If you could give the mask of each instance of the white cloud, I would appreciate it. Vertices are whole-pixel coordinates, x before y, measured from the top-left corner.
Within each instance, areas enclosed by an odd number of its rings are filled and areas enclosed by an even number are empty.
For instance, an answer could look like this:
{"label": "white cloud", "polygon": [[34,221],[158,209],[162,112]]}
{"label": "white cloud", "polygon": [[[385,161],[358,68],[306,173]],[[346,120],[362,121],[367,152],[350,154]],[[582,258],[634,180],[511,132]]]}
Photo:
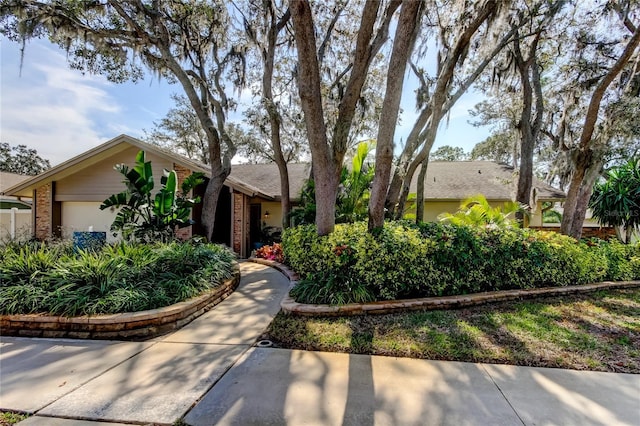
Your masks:
{"label": "white cloud", "polygon": [[111,84],[102,77],[98,76],[83,75],[77,71],[69,69],[64,54],[47,46],[42,42],[33,43],[27,46],[22,71],[20,77],[19,50],[16,45],[6,42],[2,50],[1,112],[0,125],[2,141],[13,145],[24,144],[37,150],[41,156],[50,160],[52,164],[61,162],[115,136],[115,134],[102,134],[96,124],[97,117],[114,116],[121,112],[121,108],[108,91]]}

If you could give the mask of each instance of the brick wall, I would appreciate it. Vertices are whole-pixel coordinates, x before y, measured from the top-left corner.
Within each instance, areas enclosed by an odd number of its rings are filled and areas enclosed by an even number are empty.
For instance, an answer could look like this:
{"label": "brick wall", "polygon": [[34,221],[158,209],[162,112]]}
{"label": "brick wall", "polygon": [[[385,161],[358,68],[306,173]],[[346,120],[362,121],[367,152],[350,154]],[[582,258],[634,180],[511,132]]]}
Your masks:
{"label": "brick wall", "polygon": [[36,239],[43,240],[50,238],[52,235],[52,228],[51,224],[52,218],[52,184],[48,183],[36,189],[35,206],[35,227],[34,234]]}
{"label": "brick wall", "polygon": [[[615,228],[611,227],[583,227],[582,234],[582,238],[598,238],[606,240],[612,237],[616,238],[616,233]],[[555,232],[560,232],[560,226],[556,227],[531,227],[532,229]]]}
{"label": "brick wall", "polygon": [[[183,181],[191,174],[191,170],[181,166],[181,165],[174,163],[173,168],[176,173],[178,181],[178,190],[179,192]],[[175,233],[177,238],[182,240],[186,240],[192,237],[192,226],[181,228],[182,229],[177,229]]]}
{"label": "brick wall", "polygon": [[582,231],[582,238],[594,238],[592,237],[599,238],[605,240],[611,238],[616,238],[616,233],[615,228],[611,227],[602,227],[598,228],[594,227],[585,227]]}
{"label": "brick wall", "polygon": [[242,231],[243,227],[244,207],[244,195],[241,193],[234,192],[232,197],[233,207],[233,220],[232,227],[233,225],[232,244],[233,249],[237,254],[244,255],[241,253],[242,247],[243,238]]}

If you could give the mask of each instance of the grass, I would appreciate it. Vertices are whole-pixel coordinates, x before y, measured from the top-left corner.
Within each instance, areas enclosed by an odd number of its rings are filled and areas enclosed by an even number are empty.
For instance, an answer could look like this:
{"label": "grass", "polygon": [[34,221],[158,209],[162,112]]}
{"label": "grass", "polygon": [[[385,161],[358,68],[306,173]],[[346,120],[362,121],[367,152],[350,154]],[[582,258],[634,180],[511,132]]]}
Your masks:
{"label": "grass", "polygon": [[279,346],[288,348],[430,359],[493,363],[631,373],[640,373],[640,289],[602,291],[589,294],[493,304],[459,310],[423,311],[373,316],[326,318],[294,317],[279,313],[270,326],[267,337]]}
{"label": "grass", "polygon": [[12,412],[8,411],[0,411],[0,426],[8,426],[13,425],[29,417],[29,415],[25,414]]}
{"label": "grass", "polygon": [[217,286],[232,275],[234,254],[221,246],[207,244],[174,242],[167,244],[130,244],[120,243],[94,251],[75,250],[67,243],[48,244],[40,243],[28,243],[21,245],[11,245],[0,249],[0,314],[18,314],[41,313],[70,316],[131,312],[164,307],[197,296]]}

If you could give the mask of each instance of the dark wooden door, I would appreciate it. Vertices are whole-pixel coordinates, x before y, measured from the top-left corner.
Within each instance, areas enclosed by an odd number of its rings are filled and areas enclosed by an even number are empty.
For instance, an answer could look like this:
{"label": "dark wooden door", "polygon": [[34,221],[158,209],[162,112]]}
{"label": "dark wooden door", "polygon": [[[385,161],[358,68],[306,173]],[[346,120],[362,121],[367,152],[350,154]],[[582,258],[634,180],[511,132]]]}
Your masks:
{"label": "dark wooden door", "polygon": [[255,244],[261,242],[262,226],[262,219],[261,204],[250,204],[250,219],[249,240],[250,244],[249,251],[253,250],[256,248]]}

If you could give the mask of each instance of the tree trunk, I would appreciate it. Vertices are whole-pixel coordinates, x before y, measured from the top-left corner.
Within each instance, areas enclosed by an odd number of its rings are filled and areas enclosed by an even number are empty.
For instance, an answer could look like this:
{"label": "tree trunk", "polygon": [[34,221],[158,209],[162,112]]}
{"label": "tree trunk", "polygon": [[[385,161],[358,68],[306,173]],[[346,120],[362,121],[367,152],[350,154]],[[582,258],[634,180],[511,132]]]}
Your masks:
{"label": "tree trunk", "polygon": [[419,25],[422,1],[405,1],[402,6],[398,23],[389,65],[385,95],[382,108],[376,146],[375,172],[369,204],[369,220],[368,227],[370,231],[383,226],[385,214],[384,210],[393,157],[394,138],[406,67],[407,63],[412,51]]}
{"label": "tree trunk", "polygon": [[607,89],[624,68],[640,43],[640,26],[638,26],[633,35],[629,40],[621,56],[603,78],[594,91],[588,107],[576,157],[574,172],[564,205],[563,219],[561,225],[561,233],[580,238],[584,219],[583,211],[586,211],[586,204],[588,200],[583,198],[578,200],[579,193],[583,183],[583,179],[592,161],[593,153],[590,146],[601,102]]}
{"label": "tree trunk", "polygon": [[282,151],[280,132],[281,128],[281,117],[273,100],[272,85],[275,55],[278,34],[281,28],[285,26],[290,17],[290,13],[286,13],[278,22],[274,13],[271,16],[271,21],[268,33],[267,48],[263,55],[263,61],[264,69],[262,82],[263,90],[263,94],[270,123],[270,132],[272,149],[274,154],[274,160],[278,168],[280,179],[281,198],[282,224],[283,229],[289,228],[289,216],[291,208],[290,203],[290,190],[287,163]]}
{"label": "tree trunk", "polygon": [[[424,177],[426,176],[428,165],[429,154],[434,144],[437,132],[437,124],[434,126],[429,125],[429,127],[424,145],[421,151],[412,162],[409,167],[403,184],[404,190],[401,196],[400,205],[403,209],[409,194],[409,190],[413,176],[418,167],[421,166],[421,170],[420,175]],[[422,215],[418,214],[418,205],[424,204],[425,195],[424,191],[424,181],[417,184],[423,188],[423,191],[417,191],[416,198],[416,223],[422,222],[424,218],[423,214],[424,210],[424,207],[421,208]],[[439,122],[441,115],[439,114],[437,121]]]}
{"label": "tree trunk", "polygon": [[[570,182],[569,189],[567,193],[567,197],[563,205],[563,216],[560,229],[561,233],[572,236],[575,238],[580,238],[581,232],[575,235],[572,231],[574,228],[574,217],[576,209],[579,192],[587,169],[590,163],[591,151],[589,150],[585,152],[577,150],[574,161],[574,170]],[[582,223],[579,228],[582,229]]]}
{"label": "tree trunk", "polygon": [[421,142],[422,130],[426,125],[431,114],[430,107],[424,107],[416,120],[408,137],[404,148],[399,158],[386,195],[385,206],[387,209],[387,217],[399,219],[403,216],[404,208],[404,203],[399,202],[403,187],[403,181],[410,163],[411,157],[418,148]]}
{"label": "tree trunk", "polygon": [[284,157],[280,160],[276,160],[280,176],[281,198],[282,222],[282,226],[284,230],[290,226],[289,220],[289,216],[291,211],[290,194],[290,188],[288,171],[286,162],[284,161]]}
{"label": "tree trunk", "polygon": [[[533,177],[533,158],[535,139],[531,123],[531,118],[533,102],[533,93],[531,85],[529,81],[529,66],[524,61],[521,55],[516,54],[516,62],[521,78],[523,102],[519,125],[520,138],[520,149],[521,157],[516,195],[516,201],[525,205],[530,206],[531,202],[531,192]],[[520,41],[516,41],[516,46]],[[519,48],[517,50],[519,54]]]}
{"label": "tree trunk", "polygon": [[625,229],[625,244],[631,244],[632,235],[633,235],[634,228],[630,226],[627,226]]}
{"label": "tree trunk", "polygon": [[217,203],[220,193],[221,193],[226,176],[218,172],[217,174],[212,166],[212,176],[206,187],[202,202],[202,210],[201,219],[207,240],[210,241],[212,237],[215,223],[215,219],[217,207]]}
{"label": "tree trunk", "polygon": [[[447,96],[458,62],[468,49],[471,39],[479,28],[498,7],[496,1],[486,1],[477,14],[461,34],[454,47],[448,52],[446,58],[442,59],[441,68],[438,72],[435,89],[431,98],[429,107],[431,111],[429,123],[427,128],[420,137],[425,141],[422,149],[414,159],[409,166],[403,180],[402,190],[396,214],[404,208],[412,178],[418,166],[427,160],[435,139],[440,121],[446,109],[450,108],[451,104],[445,105],[447,101]],[[417,200],[424,200],[424,194],[417,194]],[[416,216],[416,222],[422,221],[422,217]]]}
{"label": "tree trunk", "polygon": [[311,151],[314,174],[316,201],[316,223],[318,235],[327,235],[333,231],[335,224],[335,211],[338,182],[335,172],[334,159],[328,145],[322,105],[322,98],[320,88],[321,83],[316,48],[315,29],[308,0],[291,0],[290,7],[297,48],[298,64],[298,88],[307,129],[307,135]]}
{"label": "tree trunk", "polygon": [[418,176],[417,188],[416,205],[416,223],[424,222],[424,207],[425,189],[425,185],[426,171],[427,173],[429,159],[427,157],[421,165],[421,169]]}
{"label": "tree trunk", "polygon": [[571,234],[576,238],[581,238],[583,226],[589,201],[593,191],[593,187],[596,181],[601,174],[604,163],[604,152],[594,152],[592,158],[583,178],[583,181],[578,194],[576,206],[574,214],[574,219],[572,223]]}
{"label": "tree trunk", "polygon": [[333,129],[331,142],[336,163],[336,173],[339,175],[347,148],[347,143],[357,104],[367,77],[367,73],[373,57],[377,52],[372,51],[371,41],[374,27],[377,18],[380,2],[376,0],[367,0],[363,8],[362,16],[359,27],[354,55],[353,68],[338,107],[338,116]]}

